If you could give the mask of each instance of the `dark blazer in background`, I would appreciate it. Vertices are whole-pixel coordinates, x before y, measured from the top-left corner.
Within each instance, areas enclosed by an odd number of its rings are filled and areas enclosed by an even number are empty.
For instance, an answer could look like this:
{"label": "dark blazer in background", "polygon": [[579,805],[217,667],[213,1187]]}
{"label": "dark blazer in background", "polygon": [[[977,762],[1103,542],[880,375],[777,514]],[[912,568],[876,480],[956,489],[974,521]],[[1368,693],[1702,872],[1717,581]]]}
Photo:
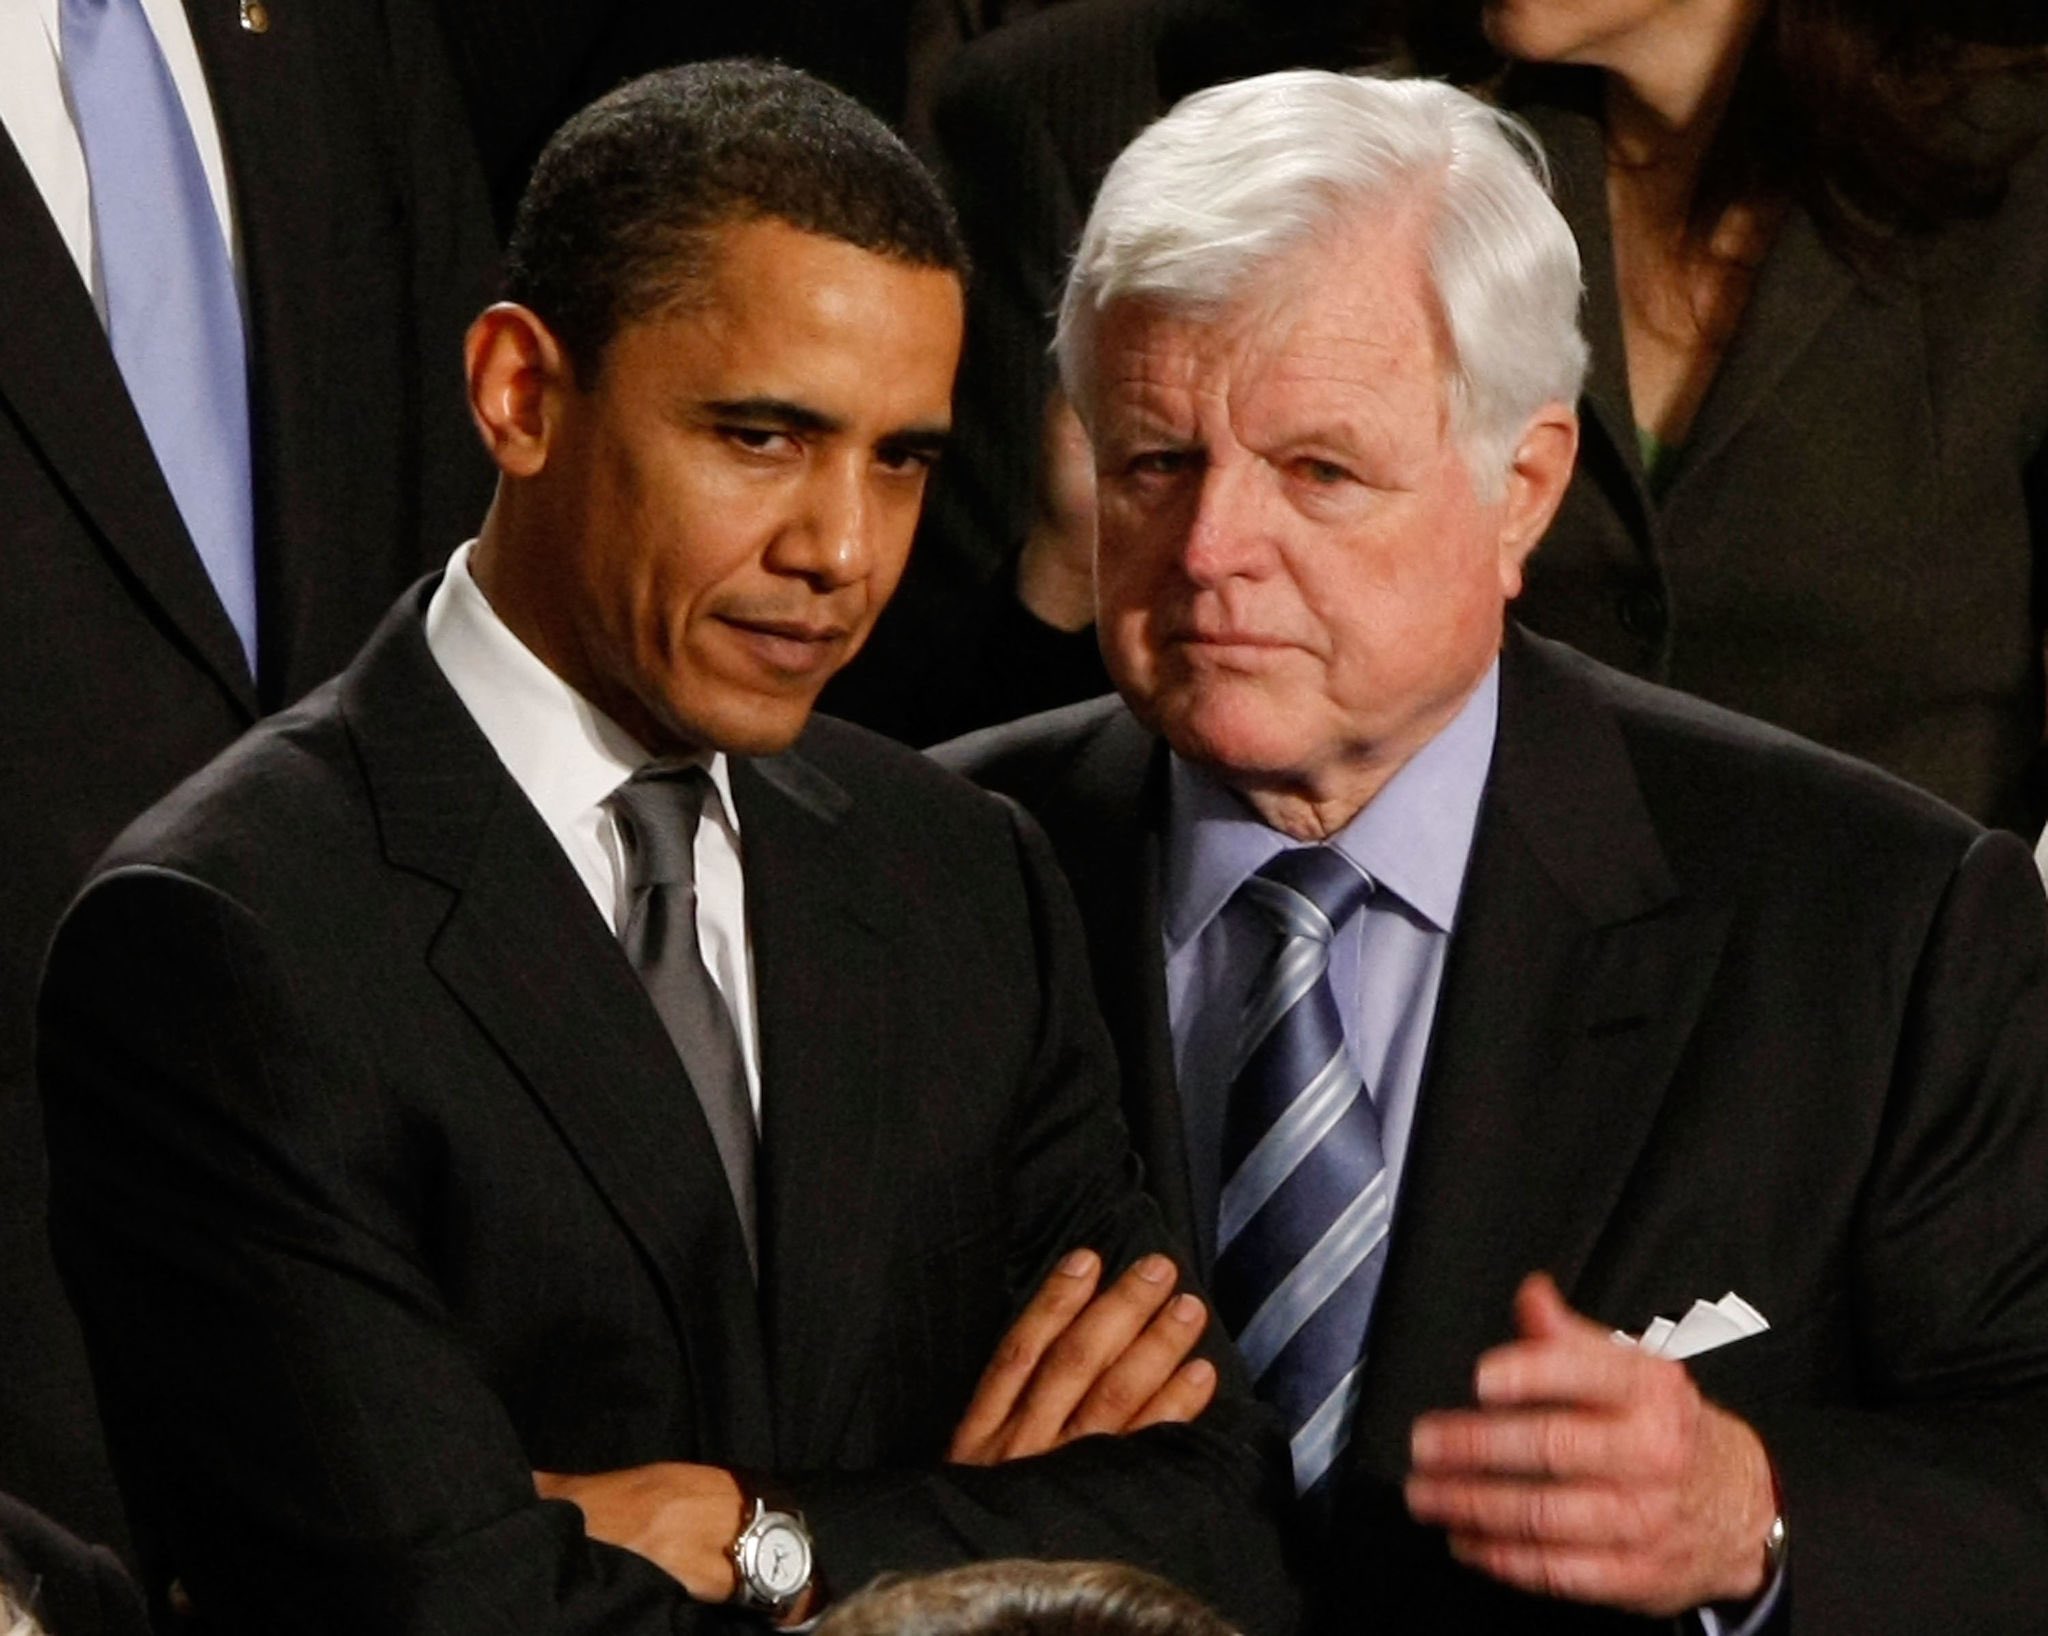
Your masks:
{"label": "dark blazer in background", "polygon": [[1277,1560],[1285,1454],[1219,1341],[1226,1389],[1201,1424],[1086,1442],[1023,1466],[937,1473],[951,1430],[1017,1305],[1068,1249],[1092,1242],[1113,1267],[1170,1243],[1135,1177],[1071,902],[1034,825],[902,748],[823,720],[789,756],[734,765],[762,1043],[759,1303],[710,1131],[652,1006],[578,876],[444,681],[423,640],[417,603],[400,609],[339,683],[259,729],[127,833],[65,922],[44,989],[41,1065],[50,1127],[53,1241],[86,1328],[117,1473],[156,1547],[152,1580],[177,1574],[208,1621],[231,1632],[649,1632],[695,1628],[679,1586],[637,1555],[585,1544],[574,1508],[534,1500],[530,1470],[601,1471],[672,1458],[774,1473],[811,1521],[833,1586],[976,1554],[1125,1557],[1193,1586],[1252,1632],[1289,1630],[1295,1601]]}
{"label": "dark blazer in background", "polygon": [[1772,722],[1885,767],[1988,822],[2035,835],[2048,815],[2048,784],[2042,783],[2044,556],[2048,551],[2048,90],[2015,81],[1986,89],[1971,108],[1990,146],[2023,137],[2034,143],[1995,214],[1900,240],[1887,260],[1860,275],[1824,245],[1810,217],[1795,209],[1782,225],[1661,501],[1645,487],[1629,398],[1605,192],[1603,141],[1585,74],[1528,74],[1508,100],[1535,125],[1555,169],[1557,199],[1582,247],[1593,371],[1583,398],[1580,465],[1559,515],[1530,564],[1517,615],[1532,627],[1619,666]]}
{"label": "dark blazer in background", "polygon": [[[1790,1629],[1804,1636],[1922,1636],[1925,1631],[2035,1632],[2048,1600],[2048,988],[2048,910],[2026,849],[1872,770],[1517,633],[1504,654],[1499,734],[1448,961],[1374,1323],[1370,1361],[1322,1590],[1335,1629],[1593,1632],[1643,1623],[1516,1596],[1451,1565],[1436,1535],[1409,1524],[1398,1492],[1415,1415],[1468,1401],[1473,1362],[1508,1335],[1511,1294],[1527,1271],[1547,1268],[1576,1308],[1629,1332],[1732,1289],[1761,1309],[1772,1329],[1694,1361],[1701,1390],[1757,1426],[1782,1476],[1791,1531]],[[940,756],[1029,808],[1045,827],[1081,903],[1099,992],[1124,1069],[1127,1121],[1167,1218],[1192,1238],[1184,1136],[1168,1028],[1159,909],[1165,749],[1112,698],[975,736]]]}
{"label": "dark blazer in background", "polygon": [[0,1374],[0,1483],[90,1539],[119,1539],[123,1531],[97,1436],[75,1329],[58,1293],[44,1241],[42,1151],[29,1071],[33,983],[51,929],[91,862],[124,824],[256,720],[340,668],[398,592],[476,525],[489,485],[461,397],[460,335],[488,291],[494,252],[482,190],[430,15],[413,0],[338,5],[272,4],[265,34],[242,30],[234,0],[189,0],[188,16],[208,81],[242,242],[246,277],[262,668],[254,682],[136,419],[85,287],[12,143],[0,140],[0,618],[0,1094],[0,1284],[9,1305],[10,1363]]}

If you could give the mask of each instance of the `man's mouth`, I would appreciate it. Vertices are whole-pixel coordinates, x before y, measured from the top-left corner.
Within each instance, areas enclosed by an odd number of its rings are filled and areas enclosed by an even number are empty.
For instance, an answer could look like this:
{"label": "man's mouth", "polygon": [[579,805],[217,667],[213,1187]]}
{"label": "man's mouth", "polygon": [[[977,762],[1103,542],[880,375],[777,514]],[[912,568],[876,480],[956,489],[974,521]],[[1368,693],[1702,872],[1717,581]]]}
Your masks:
{"label": "man's mouth", "polygon": [[837,661],[851,632],[844,623],[796,618],[749,617],[727,614],[722,621],[760,661],[772,669],[792,675],[808,675]]}

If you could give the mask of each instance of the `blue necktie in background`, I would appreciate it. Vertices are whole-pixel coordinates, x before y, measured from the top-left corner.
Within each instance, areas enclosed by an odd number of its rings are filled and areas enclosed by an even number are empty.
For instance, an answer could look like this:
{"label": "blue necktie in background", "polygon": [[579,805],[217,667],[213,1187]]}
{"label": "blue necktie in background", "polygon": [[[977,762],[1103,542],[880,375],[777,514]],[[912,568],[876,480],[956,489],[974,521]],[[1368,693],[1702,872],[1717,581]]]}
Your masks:
{"label": "blue necktie in background", "polygon": [[256,592],[245,340],[232,265],[189,122],[140,0],[62,0],[60,29],[64,70],[85,154],[99,263],[105,289],[111,349],[189,534],[240,640],[253,677],[257,663]]}
{"label": "blue necktie in background", "polygon": [[1391,1205],[1375,1109],[1347,1048],[1327,969],[1333,932],[1364,904],[1374,886],[1340,851],[1315,845],[1280,853],[1238,890],[1278,933],[1273,954],[1250,992],[1226,1117],[1215,1280],[1217,1303],[1262,1396],[1279,1410],[1288,1431],[1298,1493],[1316,1492],[1349,1439],[1372,1306],[1383,1267]]}

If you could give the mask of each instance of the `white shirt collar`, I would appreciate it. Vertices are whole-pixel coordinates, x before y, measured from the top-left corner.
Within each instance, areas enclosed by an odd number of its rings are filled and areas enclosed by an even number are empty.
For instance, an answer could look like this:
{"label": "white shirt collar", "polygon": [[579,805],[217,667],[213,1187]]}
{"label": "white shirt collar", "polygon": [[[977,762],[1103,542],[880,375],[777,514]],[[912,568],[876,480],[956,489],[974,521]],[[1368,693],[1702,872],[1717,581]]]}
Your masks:
{"label": "white shirt collar", "polygon": [[[456,550],[428,606],[424,626],[430,651],[515,782],[558,838],[574,832],[628,778],[656,757],[539,660],[498,616],[468,570],[471,541]],[[728,757],[715,751],[703,760],[722,804],[724,821],[736,835],[739,823],[731,792]]]}

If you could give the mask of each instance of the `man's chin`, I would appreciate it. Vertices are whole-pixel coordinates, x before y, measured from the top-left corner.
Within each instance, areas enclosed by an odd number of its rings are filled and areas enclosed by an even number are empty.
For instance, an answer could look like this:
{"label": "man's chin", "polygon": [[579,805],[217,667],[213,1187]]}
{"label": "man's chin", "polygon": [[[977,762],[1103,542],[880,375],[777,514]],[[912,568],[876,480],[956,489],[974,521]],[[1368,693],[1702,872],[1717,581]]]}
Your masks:
{"label": "man's chin", "polygon": [[1283,702],[1260,696],[1259,689],[1229,686],[1167,692],[1136,713],[1185,760],[1208,769],[1228,783],[1266,783],[1296,770],[1303,753],[1299,727]]}
{"label": "man's chin", "polygon": [[807,687],[801,693],[759,692],[732,690],[714,699],[664,700],[651,712],[664,743],[647,745],[657,755],[714,752],[750,757],[774,756],[787,750],[799,739],[811,716],[819,688]]}

